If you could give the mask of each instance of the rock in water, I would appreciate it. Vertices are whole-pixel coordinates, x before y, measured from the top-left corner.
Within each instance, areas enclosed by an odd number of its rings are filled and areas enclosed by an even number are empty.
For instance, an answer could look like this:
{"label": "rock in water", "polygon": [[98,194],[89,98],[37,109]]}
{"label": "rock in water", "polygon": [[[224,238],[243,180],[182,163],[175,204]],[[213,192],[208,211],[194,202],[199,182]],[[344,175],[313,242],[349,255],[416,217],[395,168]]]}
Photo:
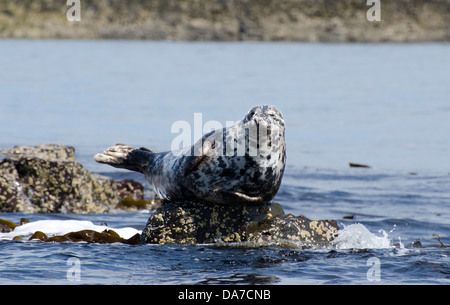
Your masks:
{"label": "rock in water", "polygon": [[276,203],[269,203],[263,206],[240,206],[207,205],[203,203],[191,202],[173,202],[164,204],[153,213],[141,235],[141,242],[163,244],[167,243],[190,244],[213,243],[244,242],[251,245],[287,245],[299,248],[307,248],[312,247],[317,248],[329,246],[339,228],[335,220],[310,220],[303,216],[285,215],[280,205]]}
{"label": "rock in water", "polygon": [[55,145],[19,146],[12,149],[2,151],[1,154],[6,157],[0,161],[0,212],[53,213],[104,213],[115,207],[119,201],[117,186],[116,182],[108,177],[92,174],[81,165],[75,161],[75,149],[69,146],[54,144]]}

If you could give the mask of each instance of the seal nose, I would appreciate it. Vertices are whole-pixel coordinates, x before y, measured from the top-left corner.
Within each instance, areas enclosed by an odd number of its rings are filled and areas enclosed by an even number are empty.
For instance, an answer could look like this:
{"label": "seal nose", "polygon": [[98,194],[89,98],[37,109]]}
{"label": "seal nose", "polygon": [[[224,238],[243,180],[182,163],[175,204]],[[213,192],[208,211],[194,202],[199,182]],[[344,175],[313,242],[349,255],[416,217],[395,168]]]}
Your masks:
{"label": "seal nose", "polygon": [[257,106],[251,109],[246,116],[244,120],[244,122],[248,122],[252,120],[261,121],[267,121],[267,123],[283,120],[283,118],[280,112],[276,107],[268,105],[260,105],[262,106]]}
{"label": "seal nose", "polygon": [[247,120],[251,120],[255,118],[255,117],[259,117],[266,116],[268,113],[271,106],[263,105],[259,106],[257,106],[251,109],[248,113],[246,117]]}

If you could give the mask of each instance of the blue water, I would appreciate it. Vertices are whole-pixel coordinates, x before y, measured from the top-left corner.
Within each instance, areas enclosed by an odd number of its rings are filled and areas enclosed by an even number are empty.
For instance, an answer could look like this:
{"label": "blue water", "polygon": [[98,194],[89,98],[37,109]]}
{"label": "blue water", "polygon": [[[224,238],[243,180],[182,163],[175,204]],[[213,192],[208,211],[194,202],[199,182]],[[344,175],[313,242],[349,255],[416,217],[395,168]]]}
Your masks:
{"label": "blue water", "polygon": [[[214,120],[224,123],[242,119],[248,110],[257,104],[273,104],[281,110],[286,121],[287,166],[282,185],[275,199],[289,213],[315,219],[336,219],[345,232],[351,233],[348,243],[324,249],[293,249],[281,247],[250,248],[244,245],[221,247],[210,246],[148,245],[140,246],[0,241],[0,283],[49,284],[93,283],[118,284],[164,284],[225,283],[305,284],[316,283],[340,284],[415,283],[450,284],[450,248],[437,248],[440,244],[432,234],[438,234],[445,245],[450,245],[450,69],[450,44],[309,44],[287,43],[212,43],[117,41],[0,40],[0,148],[43,143],[61,143],[75,146],[77,158],[87,169],[120,178],[141,177],[94,163],[92,156],[117,142],[148,147],[156,151],[169,150],[175,134],[171,133],[171,125],[178,120],[184,120],[193,125],[194,113],[202,112],[203,123]],[[22,216],[34,221],[45,219],[89,220],[96,224],[106,222],[109,226],[143,228],[150,214],[138,213],[91,215],[47,215],[1,214],[0,217],[18,222]],[[80,263],[80,281],[71,282],[67,276],[69,258],[78,258]],[[378,258],[379,276],[375,281],[368,275],[370,258]],[[348,162],[368,164],[371,169],[349,168]],[[389,242],[390,247],[378,247],[377,239]],[[412,248],[411,243],[419,240],[425,248]]]}

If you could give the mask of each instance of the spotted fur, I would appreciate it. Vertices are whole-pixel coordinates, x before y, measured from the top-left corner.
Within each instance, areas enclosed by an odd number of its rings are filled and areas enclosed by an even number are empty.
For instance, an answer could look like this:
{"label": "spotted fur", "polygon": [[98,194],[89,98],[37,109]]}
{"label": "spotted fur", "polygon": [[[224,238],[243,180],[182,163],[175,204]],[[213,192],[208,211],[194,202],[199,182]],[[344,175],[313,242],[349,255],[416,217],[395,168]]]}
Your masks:
{"label": "spotted fur", "polygon": [[220,204],[251,204],[260,205],[269,202],[278,191],[284,171],[286,159],[285,134],[284,121],[281,113],[274,106],[257,106],[250,110],[243,120],[230,127],[208,133],[192,146],[179,151],[155,153],[145,148],[136,149],[123,144],[117,144],[101,154],[97,154],[94,159],[98,162],[143,173],[153,189],[162,199],[169,201],[190,200]]}

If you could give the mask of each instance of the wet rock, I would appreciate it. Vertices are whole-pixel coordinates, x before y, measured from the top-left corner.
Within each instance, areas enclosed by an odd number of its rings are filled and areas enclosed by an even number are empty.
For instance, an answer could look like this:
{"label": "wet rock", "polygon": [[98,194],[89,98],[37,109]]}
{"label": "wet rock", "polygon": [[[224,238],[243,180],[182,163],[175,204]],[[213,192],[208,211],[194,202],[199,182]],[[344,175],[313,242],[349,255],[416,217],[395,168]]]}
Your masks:
{"label": "wet rock", "polygon": [[413,242],[412,241],[411,246],[413,248],[424,248],[422,244],[419,240],[417,240]]}
{"label": "wet rock", "polygon": [[165,203],[155,211],[149,219],[146,226],[141,235],[141,243],[156,243],[161,244],[170,243],[187,244],[245,242],[257,245],[265,245],[269,244],[280,245],[289,245],[302,248],[315,247],[327,247],[339,228],[335,220],[310,220],[303,216],[285,215],[283,210],[279,204],[273,202],[263,206],[233,206],[211,205],[193,202]]}
{"label": "wet rock", "polygon": [[[53,213],[103,213],[108,212],[115,207],[121,198],[118,189],[118,184],[111,178],[91,173],[75,160],[75,148],[68,146],[56,144],[49,145],[29,146],[20,146],[0,152],[4,159],[0,161],[0,212]],[[135,196],[132,183],[128,183],[128,187],[120,192],[126,196]]]}

